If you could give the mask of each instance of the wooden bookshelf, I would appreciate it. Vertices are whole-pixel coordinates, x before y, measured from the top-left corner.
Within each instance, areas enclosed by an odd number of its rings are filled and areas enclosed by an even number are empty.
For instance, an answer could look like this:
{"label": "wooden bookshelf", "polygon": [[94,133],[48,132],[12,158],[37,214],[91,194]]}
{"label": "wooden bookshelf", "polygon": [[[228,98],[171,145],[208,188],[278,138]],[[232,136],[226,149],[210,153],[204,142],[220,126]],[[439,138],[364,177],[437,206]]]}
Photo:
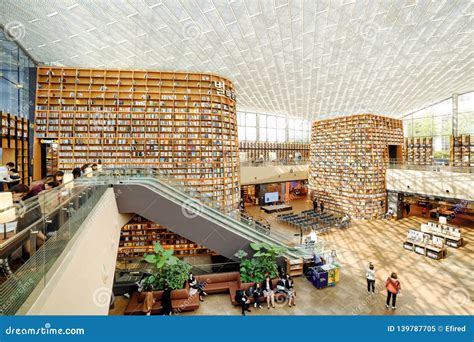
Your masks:
{"label": "wooden bookshelf", "polygon": [[451,136],[450,139],[450,158],[453,166],[474,167],[474,135],[461,135],[457,137]]}
{"label": "wooden bookshelf", "polygon": [[386,210],[386,193],[385,180],[388,161],[388,145],[394,145],[402,150],[403,144],[403,132],[401,120],[370,114],[361,114],[352,116],[316,121],[312,124],[312,135],[310,157],[309,190],[318,198],[318,202],[323,201],[326,208],[345,213],[358,218],[369,219],[380,217]]}
{"label": "wooden bookshelf", "polygon": [[235,89],[229,80],[213,74],[132,70],[112,70],[45,67],[38,67],[37,77],[36,138],[59,139],[58,160],[60,170],[69,170],[87,163],[101,163],[108,167],[155,167],[181,180],[185,185],[190,186],[227,208],[236,208],[239,201],[239,169]]}
{"label": "wooden bookshelf", "polygon": [[413,138],[405,138],[404,150],[405,160],[406,164],[411,165],[432,165],[433,159],[433,142],[432,137],[419,137]]}
{"label": "wooden bookshelf", "polygon": [[204,246],[197,244],[170,231],[166,228],[158,224],[149,221],[137,215],[128,223],[122,228],[118,251],[118,260],[122,260],[138,258],[142,258],[145,253],[152,253],[154,249],[154,245],[158,242],[162,245],[164,249],[172,249],[176,257],[200,256],[215,254]]}
{"label": "wooden bookshelf", "polygon": [[8,162],[14,162],[19,174],[21,183],[29,185],[29,125],[29,121],[25,118],[20,117],[1,111],[1,117],[0,128],[2,136],[1,140],[2,158],[2,165],[4,165]]}
{"label": "wooden bookshelf", "polygon": [[302,160],[308,160],[309,158],[310,145],[303,143],[279,143],[244,141],[239,141],[239,152],[246,152],[248,160],[259,160],[261,155],[263,155],[264,160],[269,160],[269,152],[276,152],[277,158],[279,160],[290,160],[290,154],[294,160],[297,153],[301,154]]}

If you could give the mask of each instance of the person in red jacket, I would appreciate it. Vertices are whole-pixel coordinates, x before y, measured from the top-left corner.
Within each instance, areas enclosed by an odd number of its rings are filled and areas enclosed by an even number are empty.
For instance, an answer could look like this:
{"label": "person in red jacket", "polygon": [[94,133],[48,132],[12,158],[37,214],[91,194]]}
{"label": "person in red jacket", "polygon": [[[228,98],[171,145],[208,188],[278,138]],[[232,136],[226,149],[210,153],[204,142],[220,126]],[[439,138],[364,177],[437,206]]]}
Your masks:
{"label": "person in red jacket", "polygon": [[387,308],[389,308],[390,300],[392,297],[392,309],[395,310],[396,308],[396,298],[401,289],[400,283],[397,278],[397,274],[393,272],[389,278],[387,278],[385,285],[387,289],[386,309]]}

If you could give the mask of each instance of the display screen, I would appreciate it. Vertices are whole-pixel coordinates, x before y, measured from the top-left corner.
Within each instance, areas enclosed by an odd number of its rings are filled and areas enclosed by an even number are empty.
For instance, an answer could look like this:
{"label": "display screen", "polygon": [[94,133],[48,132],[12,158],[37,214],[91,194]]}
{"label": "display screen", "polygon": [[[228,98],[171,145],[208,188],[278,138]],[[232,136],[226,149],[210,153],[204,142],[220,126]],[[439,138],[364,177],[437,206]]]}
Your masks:
{"label": "display screen", "polygon": [[277,192],[272,192],[268,193],[265,193],[264,199],[265,197],[265,203],[268,203],[277,202],[279,198],[279,193]]}

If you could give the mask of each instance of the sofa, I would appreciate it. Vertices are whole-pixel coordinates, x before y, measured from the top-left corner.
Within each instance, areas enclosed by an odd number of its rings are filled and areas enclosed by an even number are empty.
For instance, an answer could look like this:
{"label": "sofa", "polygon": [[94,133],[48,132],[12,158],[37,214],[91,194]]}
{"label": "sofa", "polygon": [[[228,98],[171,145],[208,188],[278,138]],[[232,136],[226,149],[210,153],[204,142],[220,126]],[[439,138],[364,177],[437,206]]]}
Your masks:
{"label": "sofa", "polygon": [[[190,295],[190,289],[188,284],[186,283],[184,289],[172,290],[171,295],[172,305],[173,311],[177,313],[185,311],[192,311],[198,309],[200,301],[198,295]],[[143,306],[145,295],[143,292],[135,292],[131,297],[128,305],[124,313],[126,315],[143,315]],[[162,309],[161,302],[163,291],[153,291],[153,295],[155,302],[152,308],[151,314],[154,315],[160,314]]]}
{"label": "sofa", "polygon": [[[230,292],[231,301],[233,305],[239,305],[240,303],[235,300],[235,298],[237,290],[242,290],[246,291],[255,283],[240,283],[240,276],[239,279],[239,286],[235,288],[232,288]],[[275,292],[275,301],[280,302],[281,302],[285,301],[287,297],[286,293],[282,292]],[[275,291],[278,281],[278,279],[272,279],[272,283],[274,290]],[[266,303],[266,299],[262,296],[260,298],[260,302],[262,303]],[[254,300],[253,298],[249,298],[250,302],[254,304]]]}

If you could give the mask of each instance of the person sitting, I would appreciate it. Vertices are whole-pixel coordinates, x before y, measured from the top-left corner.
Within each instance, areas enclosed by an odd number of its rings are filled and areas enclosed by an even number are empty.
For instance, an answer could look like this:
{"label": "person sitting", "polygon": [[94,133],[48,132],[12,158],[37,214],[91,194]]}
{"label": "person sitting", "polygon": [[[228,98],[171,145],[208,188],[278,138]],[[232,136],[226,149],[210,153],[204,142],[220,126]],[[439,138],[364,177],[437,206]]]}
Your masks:
{"label": "person sitting", "polygon": [[266,299],[267,303],[267,308],[270,309],[270,303],[273,308],[275,308],[275,298],[274,294],[272,281],[270,277],[269,273],[267,273],[264,280],[263,281],[261,286],[262,288],[263,294]]}
{"label": "person sitting", "polygon": [[58,171],[54,174],[53,179],[53,180],[57,182],[58,184],[62,184],[63,183],[64,173],[63,171]]}
{"label": "person sitting", "polygon": [[191,289],[195,290],[199,294],[199,298],[202,303],[203,301],[203,296],[206,296],[207,294],[204,290],[204,285],[202,282],[198,282],[195,276],[190,271],[188,279],[188,283]]}
{"label": "person sitting", "polygon": [[287,278],[285,273],[282,273],[280,276],[280,278],[277,283],[276,288],[276,292],[285,293],[286,293],[287,289]]}
{"label": "person sitting", "polygon": [[30,191],[22,198],[22,200],[26,200],[33,197],[38,195],[40,192],[45,190],[45,188],[46,184],[53,181],[53,179],[51,178],[47,178],[43,181],[39,181],[30,187]]}
{"label": "person sitting", "polygon": [[249,298],[253,298],[254,302],[254,307],[257,308],[257,307],[261,309],[263,308],[261,305],[260,298],[263,294],[262,287],[261,289],[261,284],[257,282],[256,282],[252,285],[254,286],[249,287],[246,293]]}
{"label": "person sitting", "polygon": [[155,303],[155,299],[153,295],[153,290],[151,286],[152,285],[147,284],[143,289],[145,296],[143,304],[142,310],[145,315],[150,316],[152,312],[153,306]]}
{"label": "person sitting", "polygon": [[250,302],[249,298],[247,295],[244,290],[238,290],[236,293],[236,295],[235,300],[241,305],[242,311],[242,316],[243,314],[244,316],[246,311],[251,312],[250,308],[249,310]]}
{"label": "person sitting", "polygon": [[294,289],[294,282],[291,276],[287,274],[286,276],[287,278],[287,289],[288,305],[289,307],[296,306],[296,293]]}
{"label": "person sitting", "polygon": [[75,168],[72,170],[73,178],[75,179],[80,177],[81,175],[81,169],[79,168]]}
{"label": "person sitting", "polygon": [[20,176],[17,169],[16,168],[12,168],[8,170],[8,175],[7,179],[10,183],[9,184],[10,189],[13,186],[18,185],[20,181]]}
{"label": "person sitting", "polygon": [[14,168],[15,168],[15,164],[13,162],[10,162],[6,163],[7,170],[9,171]]}
{"label": "person sitting", "polygon": [[24,196],[29,192],[29,187],[23,184],[18,184],[14,186],[9,190],[12,192],[13,202],[16,202],[14,203],[21,201]]}

